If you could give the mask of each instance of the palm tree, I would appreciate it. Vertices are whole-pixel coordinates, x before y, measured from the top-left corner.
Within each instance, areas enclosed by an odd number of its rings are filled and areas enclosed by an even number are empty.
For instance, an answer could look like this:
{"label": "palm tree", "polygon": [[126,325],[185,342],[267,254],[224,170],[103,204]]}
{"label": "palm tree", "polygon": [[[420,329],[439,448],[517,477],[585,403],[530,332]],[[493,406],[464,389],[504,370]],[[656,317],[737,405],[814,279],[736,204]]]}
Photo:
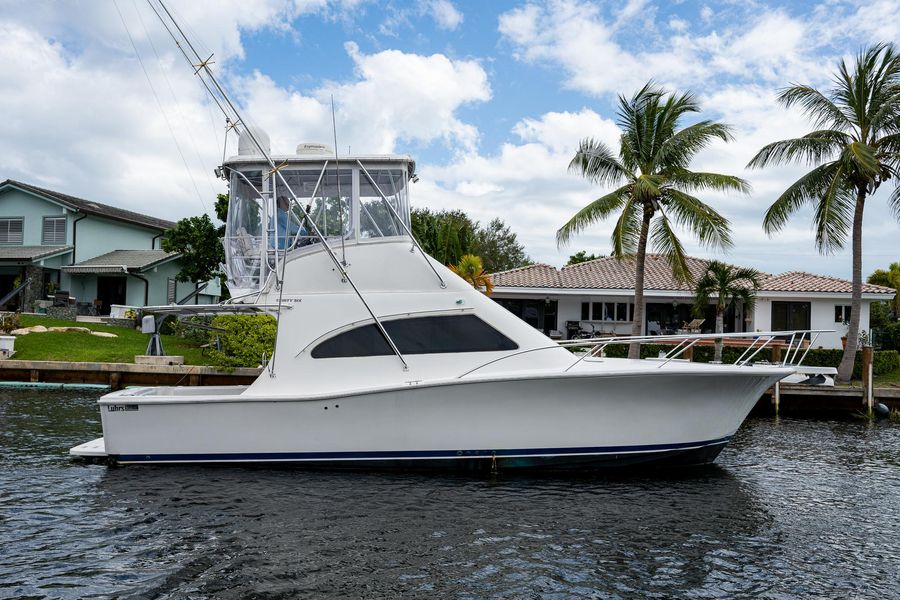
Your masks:
{"label": "palm tree", "polygon": [[878,269],[871,274],[867,279],[867,283],[885,286],[897,290],[891,303],[891,312],[894,317],[900,317],[900,262],[894,262],[889,265],[888,270]]}
{"label": "palm tree", "polygon": [[[698,317],[702,316],[711,299],[715,296],[716,314],[715,333],[722,333],[724,329],[724,316],[726,311],[739,302],[743,303],[745,313],[753,309],[755,302],[755,292],[760,288],[760,279],[759,274],[755,269],[733,267],[722,262],[714,260],[708,263],[705,271],[696,283],[694,312]],[[722,357],[722,341],[719,337],[715,343],[714,361],[720,362]]]}
{"label": "palm tree", "polygon": [[493,282],[483,267],[482,259],[478,256],[470,254],[465,254],[456,265],[449,265],[450,270],[477,289],[484,292],[489,297],[493,290]]}
{"label": "palm tree", "polygon": [[[583,229],[613,215],[619,214],[612,232],[612,255],[620,260],[635,258],[635,304],[632,335],[640,336],[643,320],[643,301],[645,260],[648,242],[667,259],[676,277],[684,281],[690,280],[684,249],[675,232],[676,225],[690,230],[704,246],[723,249],[732,246],[728,220],[692,194],[704,190],[748,192],[749,185],[739,177],[689,170],[691,159],[716,138],[727,142],[732,139],[730,127],[707,119],[679,129],[681,117],[700,111],[699,103],[692,93],[668,93],[649,82],[629,99],[619,96],[618,125],[622,131],[618,157],[603,143],[589,138],[582,141],[569,167],[596,184],[619,187],[589,203],[557,231],[557,243],[562,246]],[[638,344],[631,344],[628,358],[638,358],[640,350]]]}
{"label": "palm tree", "polygon": [[[815,130],[802,137],[775,142],[762,148],[747,166],[754,168],[797,161],[817,165],[783,192],[767,210],[763,225],[770,235],[784,228],[793,214],[807,203],[813,206],[813,222],[818,250],[825,255],[844,247],[849,229],[852,230],[852,306],[846,346],[838,371],[838,379],[849,382],[853,369],[858,340],[862,276],[862,225],[865,202],[884,181],[900,175],[900,57],[892,44],[878,44],[860,51],[854,65],[841,60],[831,88],[823,92],[811,86],[794,84],[781,91],[777,99],[786,107],[798,105],[813,122]],[[894,216],[900,219],[900,188],[896,184],[888,200]]]}

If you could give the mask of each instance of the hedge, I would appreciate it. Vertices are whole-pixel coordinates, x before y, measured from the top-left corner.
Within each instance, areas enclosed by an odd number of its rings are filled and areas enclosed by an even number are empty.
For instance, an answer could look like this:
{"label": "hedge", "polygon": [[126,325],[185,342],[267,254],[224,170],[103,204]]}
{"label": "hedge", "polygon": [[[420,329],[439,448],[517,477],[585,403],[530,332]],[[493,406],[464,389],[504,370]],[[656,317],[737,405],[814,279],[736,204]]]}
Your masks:
{"label": "hedge", "polygon": [[271,358],[274,348],[276,329],[276,319],[270,315],[224,315],[215,317],[212,321],[212,326],[227,330],[219,335],[222,351],[212,350],[208,353],[214,365],[224,367],[256,367],[261,365],[263,354]]}

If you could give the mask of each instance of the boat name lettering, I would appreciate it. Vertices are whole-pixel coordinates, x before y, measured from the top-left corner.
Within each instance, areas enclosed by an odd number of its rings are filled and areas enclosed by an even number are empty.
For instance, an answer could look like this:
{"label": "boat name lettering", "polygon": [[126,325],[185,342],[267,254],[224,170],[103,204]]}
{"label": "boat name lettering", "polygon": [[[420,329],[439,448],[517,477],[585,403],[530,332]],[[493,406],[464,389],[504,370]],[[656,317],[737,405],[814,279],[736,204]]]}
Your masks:
{"label": "boat name lettering", "polygon": [[126,404],[118,405],[114,404],[112,405],[108,405],[107,408],[108,412],[134,411],[139,411],[139,405],[135,404]]}

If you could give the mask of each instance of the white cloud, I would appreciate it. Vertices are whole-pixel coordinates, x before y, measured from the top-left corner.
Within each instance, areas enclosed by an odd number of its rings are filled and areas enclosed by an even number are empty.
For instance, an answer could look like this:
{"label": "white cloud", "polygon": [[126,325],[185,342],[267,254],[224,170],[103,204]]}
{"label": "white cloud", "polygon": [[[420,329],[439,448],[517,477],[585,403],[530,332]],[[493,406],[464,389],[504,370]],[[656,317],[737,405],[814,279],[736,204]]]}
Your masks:
{"label": "white cloud", "polygon": [[[95,33],[81,37],[61,33],[60,16],[40,17],[30,24],[0,20],[0,114],[4,115],[4,135],[0,137],[0,180],[12,178],[172,219],[211,209],[214,194],[225,189],[212,175],[212,168],[221,161],[223,120],[160,26],[148,22],[147,6],[141,4],[144,19],[161,59],[158,63],[132,4],[120,3],[162,107],[162,113],[121,26],[90,4],[78,28]],[[309,95],[280,87],[260,72],[238,80],[229,76],[228,60],[239,60],[241,30],[265,25],[258,15],[249,20],[229,16],[231,33],[223,32],[212,42],[217,52],[216,70],[243,103],[245,116],[266,128],[273,137],[273,150],[291,154],[299,141],[331,141],[330,94],[336,97],[340,150],[352,145],[354,152],[393,152],[399,143],[443,141],[451,149],[472,149],[478,141],[478,131],[455,114],[463,104],[488,101],[492,94],[485,70],[474,60],[452,60],[440,54],[426,56],[391,50],[366,55],[352,42],[345,47],[356,68],[342,81],[326,82]],[[184,15],[178,20],[194,29],[209,27],[207,20]],[[267,3],[275,12],[300,10],[297,6]],[[192,3],[177,6],[183,12],[194,11]],[[88,22],[96,16],[96,29]],[[325,6],[314,2],[305,8]]]}
{"label": "white cloud", "polygon": [[464,16],[449,0],[433,0],[427,4],[432,17],[440,28],[447,30],[455,30],[463,22]]}

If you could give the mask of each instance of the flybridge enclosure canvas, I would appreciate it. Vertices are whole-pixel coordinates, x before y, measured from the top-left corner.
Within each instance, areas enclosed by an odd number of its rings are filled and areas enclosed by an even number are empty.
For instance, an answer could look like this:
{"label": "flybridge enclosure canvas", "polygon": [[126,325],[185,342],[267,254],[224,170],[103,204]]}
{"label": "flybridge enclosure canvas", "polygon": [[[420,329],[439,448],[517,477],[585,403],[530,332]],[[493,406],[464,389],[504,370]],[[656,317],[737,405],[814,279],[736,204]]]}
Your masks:
{"label": "flybridge enclosure canvas", "polygon": [[316,228],[334,249],[341,244],[362,243],[405,236],[410,223],[408,186],[415,164],[406,156],[380,156],[363,158],[345,157],[338,160],[321,158],[274,157],[276,164],[281,165],[276,172],[258,158],[251,160],[241,157],[227,161],[224,166],[229,174],[230,202],[224,242],[229,286],[235,296],[259,291],[276,265],[278,256],[317,251],[322,240],[315,233]]}

